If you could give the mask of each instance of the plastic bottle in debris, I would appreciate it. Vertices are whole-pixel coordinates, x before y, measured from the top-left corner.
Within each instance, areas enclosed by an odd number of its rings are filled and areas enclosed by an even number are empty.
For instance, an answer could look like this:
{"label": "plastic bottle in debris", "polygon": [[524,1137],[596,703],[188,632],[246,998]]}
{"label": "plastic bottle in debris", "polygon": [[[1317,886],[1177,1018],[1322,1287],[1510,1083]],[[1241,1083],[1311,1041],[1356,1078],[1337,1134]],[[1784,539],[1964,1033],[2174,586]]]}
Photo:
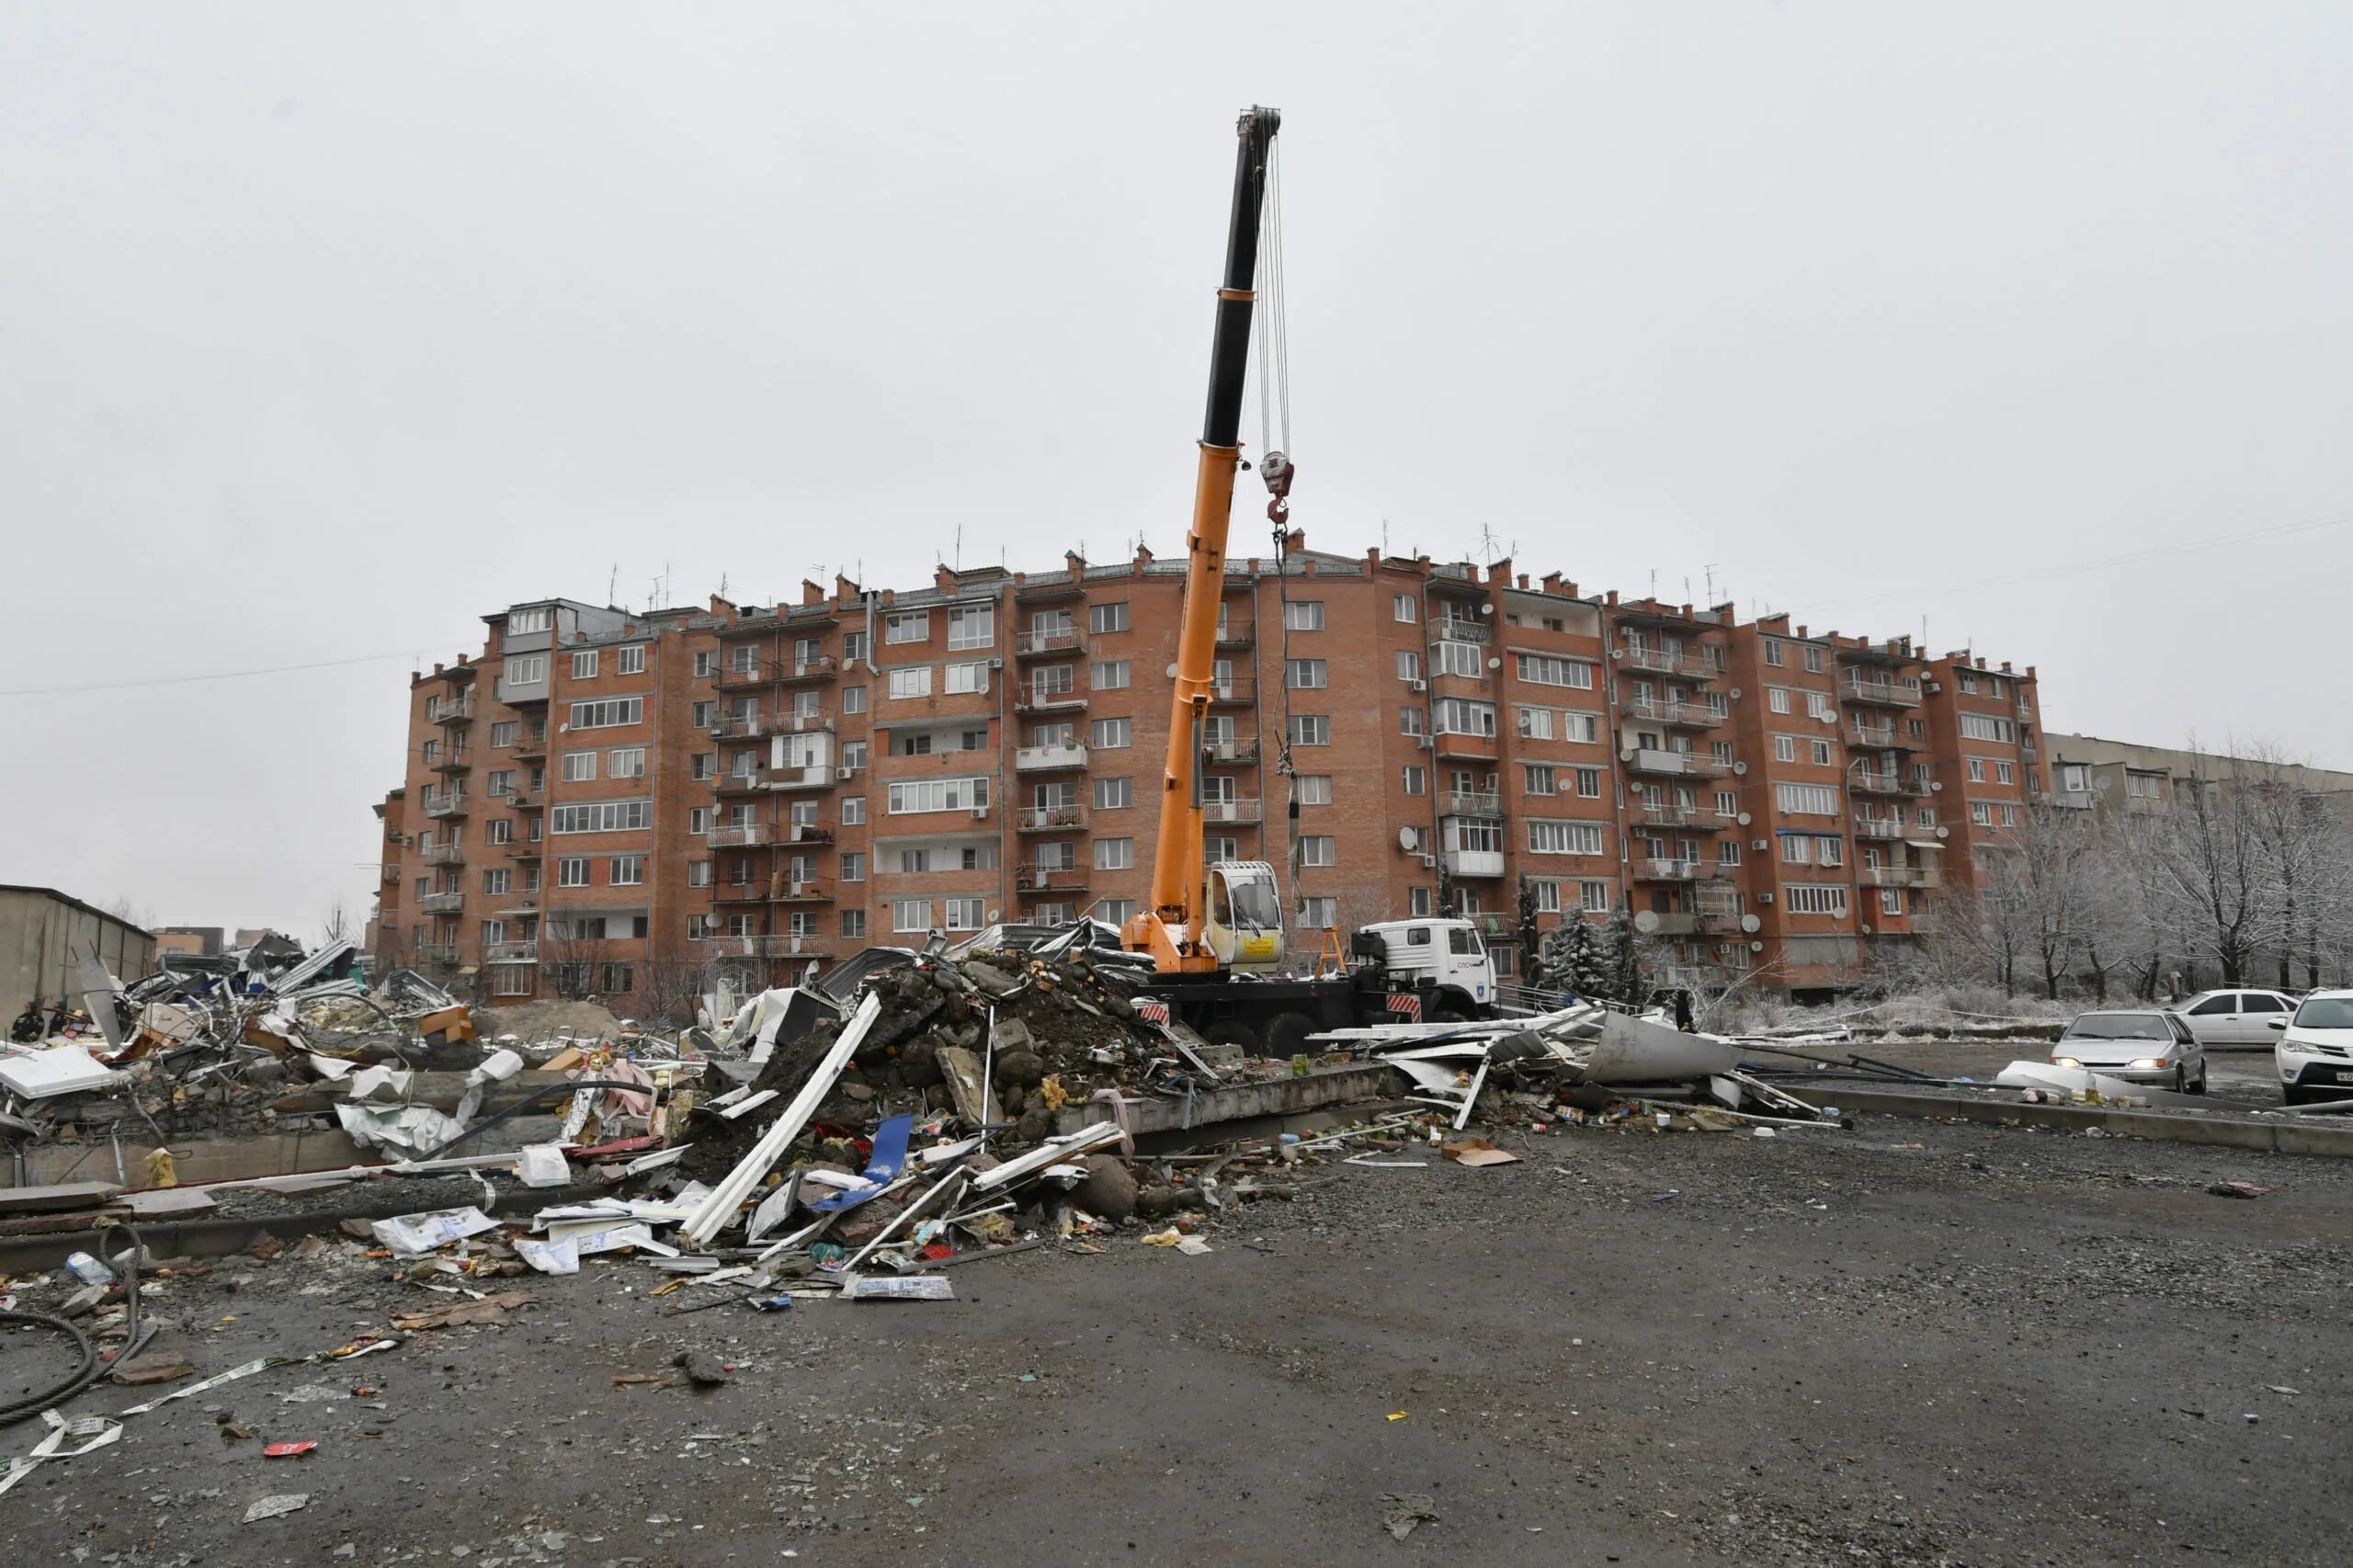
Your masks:
{"label": "plastic bottle in debris", "polygon": [[64,1264],[65,1268],[85,1285],[104,1286],[115,1283],[116,1276],[107,1265],[90,1254],[77,1251],[68,1256]]}

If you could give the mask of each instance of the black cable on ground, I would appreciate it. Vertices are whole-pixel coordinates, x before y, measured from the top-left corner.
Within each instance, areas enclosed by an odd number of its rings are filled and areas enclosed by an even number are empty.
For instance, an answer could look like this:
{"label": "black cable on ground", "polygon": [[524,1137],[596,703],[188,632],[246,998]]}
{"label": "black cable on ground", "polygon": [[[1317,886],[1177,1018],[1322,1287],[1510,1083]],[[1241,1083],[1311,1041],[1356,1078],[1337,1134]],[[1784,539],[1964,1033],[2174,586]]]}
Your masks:
{"label": "black cable on ground", "polygon": [[[79,1352],[80,1363],[68,1378],[51,1389],[0,1406],[0,1426],[13,1424],[64,1403],[92,1386],[111,1366],[102,1361],[88,1336],[71,1322],[52,1314],[0,1310],[0,1322],[57,1331],[70,1336]],[[115,1272],[121,1282],[126,1308],[126,1336],[120,1359],[128,1359],[142,1346],[148,1335],[142,1329],[137,1264],[143,1247],[135,1227],[126,1224],[112,1228],[128,1238],[130,1246],[111,1259],[101,1257]]]}

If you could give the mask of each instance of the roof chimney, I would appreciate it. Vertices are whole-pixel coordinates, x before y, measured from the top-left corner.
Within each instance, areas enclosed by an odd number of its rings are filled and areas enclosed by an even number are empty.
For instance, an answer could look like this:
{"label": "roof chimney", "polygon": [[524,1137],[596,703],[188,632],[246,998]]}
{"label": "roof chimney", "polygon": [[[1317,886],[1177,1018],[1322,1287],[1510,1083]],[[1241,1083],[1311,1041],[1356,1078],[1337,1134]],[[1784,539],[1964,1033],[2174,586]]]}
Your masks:
{"label": "roof chimney", "polygon": [[825,594],[822,585],[811,580],[804,578],[801,583],[803,606],[812,607],[823,604],[825,600]]}
{"label": "roof chimney", "polygon": [[1304,549],[1304,529],[1294,528],[1286,531],[1283,538],[1283,551],[1286,556],[1302,553]]}
{"label": "roof chimney", "polygon": [[858,597],[861,591],[859,585],[841,574],[837,574],[835,581],[835,596],[837,600],[844,601],[853,600]]}

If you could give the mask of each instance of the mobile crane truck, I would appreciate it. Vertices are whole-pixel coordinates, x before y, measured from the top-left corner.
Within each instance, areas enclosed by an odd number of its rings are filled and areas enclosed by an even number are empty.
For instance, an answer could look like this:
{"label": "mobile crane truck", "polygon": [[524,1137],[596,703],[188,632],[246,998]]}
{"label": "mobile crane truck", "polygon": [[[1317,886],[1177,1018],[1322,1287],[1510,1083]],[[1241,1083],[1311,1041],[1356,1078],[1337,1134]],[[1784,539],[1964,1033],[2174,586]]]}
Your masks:
{"label": "mobile crane truck", "polygon": [[[1402,1021],[1442,1021],[1495,1015],[1497,993],[1494,964],[1472,923],[1452,917],[1381,922],[1356,931],[1337,973],[1283,979],[1285,914],[1274,867],[1265,860],[1203,862],[1205,734],[1214,686],[1215,642],[1235,479],[1268,161],[1280,121],[1279,111],[1259,106],[1242,113],[1222,281],[1218,290],[1206,416],[1201,438],[1150,901],[1121,930],[1122,947],[1153,960],[1154,975],[1138,1006],[1166,1021],[1181,1022],[1210,1040],[1267,1054],[1293,1055],[1309,1035],[1329,1028]],[[1279,525],[1286,516],[1292,469],[1284,453],[1267,451],[1258,465],[1272,495],[1268,515]]]}

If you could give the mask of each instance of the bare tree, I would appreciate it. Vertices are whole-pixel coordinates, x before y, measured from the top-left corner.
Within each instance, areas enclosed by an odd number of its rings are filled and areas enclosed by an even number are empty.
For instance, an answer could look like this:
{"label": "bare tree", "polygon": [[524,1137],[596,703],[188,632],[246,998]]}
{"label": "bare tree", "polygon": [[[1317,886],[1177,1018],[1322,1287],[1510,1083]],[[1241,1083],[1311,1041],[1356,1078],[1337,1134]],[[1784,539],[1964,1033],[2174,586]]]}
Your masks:
{"label": "bare tree", "polygon": [[2245,984],[2255,960],[2276,945],[2281,933],[2278,874],[2263,834],[2256,790],[2227,786],[2222,779],[2194,775],[2174,781],[2173,809],[2163,817],[2168,830],[2155,835],[2154,892],[2194,935],[2200,949],[2216,961],[2224,985]]}
{"label": "bare tree", "polygon": [[609,960],[611,949],[601,934],[591,936],[582,923],[551,917],[542,922],[540,954],[543,974],[552,974],[555,992],[563,998],[575,1000],[592,996],[598,991],[600,971]]}
{"label": "bare tree", "polygon": [[710,964],[698,959],[675,953],[657,955],[636,964],[636,1005],[642,1021],[659,1026],[681,1026],[692,1023],[701,997],[712,988]]}

